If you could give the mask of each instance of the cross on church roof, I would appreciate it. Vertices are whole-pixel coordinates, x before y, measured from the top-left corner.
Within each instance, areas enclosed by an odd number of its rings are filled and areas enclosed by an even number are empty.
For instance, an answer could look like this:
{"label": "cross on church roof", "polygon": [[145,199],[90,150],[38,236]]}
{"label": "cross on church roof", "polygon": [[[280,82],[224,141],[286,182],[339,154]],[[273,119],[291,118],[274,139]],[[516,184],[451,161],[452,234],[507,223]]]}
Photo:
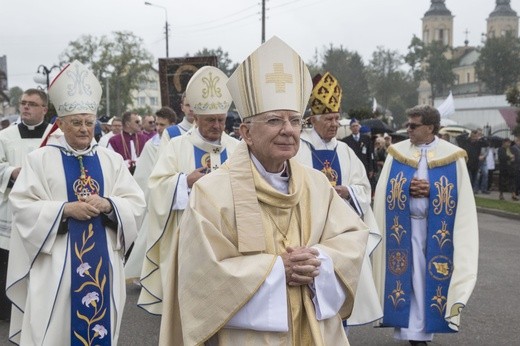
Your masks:
{"label": "cross on church roof", "polygon": [[285,93],[285,83],[293,83],[293,79],[291,74],[284,73],[284,68],[282,63],[273,63],[273,68],[274,72],[266,74],[266,83],[275,83],[275,89],[276,93]]}

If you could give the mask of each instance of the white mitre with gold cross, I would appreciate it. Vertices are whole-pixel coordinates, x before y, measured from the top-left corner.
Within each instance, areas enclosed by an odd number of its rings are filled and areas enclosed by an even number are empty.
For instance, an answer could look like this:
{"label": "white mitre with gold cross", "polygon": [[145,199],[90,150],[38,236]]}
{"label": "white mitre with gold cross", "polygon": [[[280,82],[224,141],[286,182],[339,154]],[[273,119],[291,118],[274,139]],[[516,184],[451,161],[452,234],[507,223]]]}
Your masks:
{"label": "white mitre with gold cross", "polygon": [[226,114],[232,102],[231,96],[226,86],[228,79],[224,72],[217,68],[212,66],[203,66],[190,78],[186,90],[186,99],[194,113],[198,115]]}
{"label": "white mitre with gold cross", "polygon": [[242,119],[256,115],[264,112],[276,110],[288,110],[297,111],[303,116],[313,87],[311,77],[307,67],[299,55],[289,46],[275,35],[251,54],[236,70],[229,79],[227,86],[230,92],[238,112]]}
{"label": "white mitre with gold cross", "polygon": [[96,115],[101,97],[102,93],[102,89],[98,80],[90,70],[86,66],[75,60],[60,71],[60,72],[54,79],[50,85],[48,90],[50,101],[54,104],[58,117],[61,117],[74,114],[92,114]]}

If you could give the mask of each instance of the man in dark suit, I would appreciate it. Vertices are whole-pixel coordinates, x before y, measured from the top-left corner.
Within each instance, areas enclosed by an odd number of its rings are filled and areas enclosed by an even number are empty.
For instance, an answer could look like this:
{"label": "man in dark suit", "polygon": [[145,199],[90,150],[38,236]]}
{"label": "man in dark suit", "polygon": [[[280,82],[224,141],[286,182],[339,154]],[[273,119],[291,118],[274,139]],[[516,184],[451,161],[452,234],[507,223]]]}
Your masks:
{"label": "man in dark suit", "polygon": [[361,125],[357,119],[352,118],[350,124],[351,135],[344,137],[341,141],[345,142],[355,153],[362,162],[365,168],[368,178],[372,182],[374,174],[374,164],[373,145],[370,136],[362,134],[360,132]]}

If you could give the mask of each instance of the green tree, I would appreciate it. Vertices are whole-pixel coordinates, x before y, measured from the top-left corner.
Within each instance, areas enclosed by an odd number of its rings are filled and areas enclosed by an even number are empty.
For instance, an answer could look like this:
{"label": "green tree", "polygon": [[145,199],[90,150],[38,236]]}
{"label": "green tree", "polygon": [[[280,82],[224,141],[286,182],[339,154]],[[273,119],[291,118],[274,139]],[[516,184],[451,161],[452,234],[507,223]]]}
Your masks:
{"label": "green tree", "polygon": [[400,91],[399,94],[395,94],[389,98],[387,108],[391,111],[394,118],[394,122],[398,127],[407,121],[407,118],[405,114],[405,110],[412,107],[417,104],[418,96],[417,87],[418,89],[418,83],[414,79],[411,74],[403,74],[402,79],[398,80],[395,89]]}
{"label": "green tree", "polygon": [[425,61],[427,56],[427,51],[424,42],[416,36],[414,35],[408,48],[408,54],[404,57],[404,61],[411,67],[411,71],[415,81],[418,82],[422,81],[424,78],[424,71],[422,67],[423,62]]}
{"label": "green tree", "polygon": [[108,84],[110,99],[110,108],[108,113],[106,110],[106,92],[102,98],[98,114],[121,115],[133,102],[132,91],[138,90],[139,84],[144,81],[150,81],[146,74],[152,69],[153,56],[143,46],[143,40],[130,32],[117,31],[108,36],[95,37],[91,35],[84,35],[75,41],[70,42],[68,47],[60,56],[61,63],[67,63],[76,59],[89,67],[98,78],[106,91],[106,84]]}
{"label": "green tree", "polygon": [[312,78],[318,74],[323,74],[322,67],[320,61],[320,56],[318,50],[319,49],[315,49],[315,53],[311,61],[306,62],[306,64],[309,70],[311,77]]}
{"label": "green tree", "polygon": [[508,33],[504,36],[498,37],[491,37],[487,39],[485,44],[480,50],[480,55],[476,65],[476,72],[479,78],[485,85],[486,90],[497,95],[503,94],[508,88],[514,86],[520,79],[520,39]]}
{"label": "green tree", "polygon": [[432,101],[436,96],[447,92],[452,85],[456,77],[452,70],[453,66],[452,61],[446,58],[449,47],[440,41],[435,41],[426,46],[421,40],[414,36],[409,47],[409,51],[404,60],[411,66],[416,81],[425,80],[430,84]]}
{"label": "green tree", "polygon": [[342,95],[341,110],[350,113],[358,109],[369,108],[370,102],[366,68],[360,55],[356,52],[351,52],[341,46],[338,49],[330,45],[323,55],[322,73],[329,72],[337,78],[342,88],[343,97]]}
{"label": "green tree", "polygon": [[23,92],[23,90],[19,87],[15,86],[15,87],[10,88],[8,93],[9,97],[9,105],[13,107],[18,107],[18,104],[22,96]]}
{"label": "green tree", "polygon": [[404,60],[397,50],[386,50],[382,47],[377,47],[377,49],[372,55],[368,68],[368,80],[371,93],[383,107],[389,110],[396,115],[404,114],[404,110],[416,104],[418,83],[414,81],[412,75],[403,70]]}
{"label": "green tree", "polygon": [[212,49],[204,48],[198,51],[194,55],[195,57],[206,56],[217,56],[217,67],[222,71],[228,76],[230,76],[238,66],[238,63],[234,63],[229,56],[229,52],[224,52],[220,46],[216,49]]}
{"label": "green tree", "polygon": [[[514,86],[509,88],[506,93],[506,99],[511,106],[515,107],[520,108],[520,91],[517,87],[516,85]],[[520,111],[517,111],[517,117],[516,121],[517,123],[515,127],[514,127],[512,131],[513,135],[518,136],[520,136]]]}

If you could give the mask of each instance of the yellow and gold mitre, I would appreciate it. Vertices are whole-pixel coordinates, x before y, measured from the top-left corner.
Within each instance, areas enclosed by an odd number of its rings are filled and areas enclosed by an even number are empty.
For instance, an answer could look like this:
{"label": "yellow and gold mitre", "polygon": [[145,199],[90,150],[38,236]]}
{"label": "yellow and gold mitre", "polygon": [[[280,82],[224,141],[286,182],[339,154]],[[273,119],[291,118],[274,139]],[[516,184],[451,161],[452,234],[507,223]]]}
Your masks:
{"label": "yellow and gold mitre", "polygon": [[283,41],[275,36],[263,44],[248,57],[236,70],[229,79],[227,86],[231,94],[238,113],[242,119],[260,114],[264,112],[278,110],[292,110],[304,114],[312,87],[312,81],[307,67],[299,55]]}
{"label": "yellow and gold mitre", "polygon": [[316,115],[332,113],[338,113],[340,109],[341,103],[342,91],[337,79],[328,72],[322,76],[319,74],[313,78],[313,85],[314,85],[309,102],[311,111],[311,115]]}

